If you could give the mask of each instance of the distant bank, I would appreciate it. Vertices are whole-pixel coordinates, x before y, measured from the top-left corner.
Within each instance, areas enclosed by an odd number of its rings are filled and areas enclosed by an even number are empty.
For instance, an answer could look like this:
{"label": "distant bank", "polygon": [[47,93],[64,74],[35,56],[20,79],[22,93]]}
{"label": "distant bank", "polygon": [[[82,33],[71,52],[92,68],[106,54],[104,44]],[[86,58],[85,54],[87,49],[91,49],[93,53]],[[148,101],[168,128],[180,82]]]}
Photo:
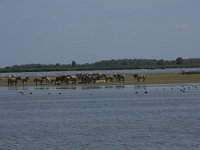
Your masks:
{"label": "distant bank", "polygon": [[60,71],[75,71],[96,70],[115,70],[136,69],[156,69],[177,68],[200,68],[200,58],[196,58],[184,59],[181,57],[179,57],[175,60],[168,60],[158,59],[160,60],[154,59],[121,59],[113,60],[115,59],[109,60],[104,60],[97,62],[89,64],[90,63],[81,64],[77,64],[76,61],[72,61],[72,63],[70,64],[58,64],[60,63],[54,64],[33,64],[17,65],[9,66],[2,68],[0,68],[0,73],[19,72],[39,72]]}

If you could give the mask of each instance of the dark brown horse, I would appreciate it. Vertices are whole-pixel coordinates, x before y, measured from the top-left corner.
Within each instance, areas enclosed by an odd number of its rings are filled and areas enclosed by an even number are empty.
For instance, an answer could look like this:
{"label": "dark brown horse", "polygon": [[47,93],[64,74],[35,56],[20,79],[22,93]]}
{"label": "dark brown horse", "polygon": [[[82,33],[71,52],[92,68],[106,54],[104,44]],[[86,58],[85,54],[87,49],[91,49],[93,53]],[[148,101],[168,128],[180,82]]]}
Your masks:
{"label": "dark brown horse", "polygon": [[105,78],[104,76],[106,83],[109,79],[110,82],[113,82],[114,76],[115,75],[105,75]]}
{"label": "dark brown horse", "polygon": [[63,83],[67,76],[65,75],[61,75],[63,76],[57,76],[55,80],[55,82],[59,82]]}
{"label": "dark brown horse", "polygon": [[48,76],[44,76],[40,78],[44,79],[42,80],[44,81],[48,84],[52,83],[51,82],[51,78]]}
{"label": "dark brown horse", "polygon": [[20,81],[21,79],[21,77],[14,77],[12,76],[8,78],[8,86],[14,86],[12,85],[16,86],[19,79]]}
{"label": "dark brown horse", "polygon": [[77,80],[77,79],[76,75],[72,75],[70,78],[72,84],[76,84]]}
{"label": "dark brown horse", "polygon": [[115,75],[114,76],[116,80],[116,82],[121,82],[121,79],[124,83],[125,79],[125,75],[117,74]]}
{"label": "dark brown horse", "polygon": [[41,86],[43,82],[43,78],[34,78],[33,83],[34,81],[37,87],[38,83],[39,82]]}
{"label": "dark brown horse", "polygon": [[146,79],[146,75],[144,74],[134,74],[133,76],[136,80],[137,78],[137,80],[139,83],[142,78],[143,83]]}

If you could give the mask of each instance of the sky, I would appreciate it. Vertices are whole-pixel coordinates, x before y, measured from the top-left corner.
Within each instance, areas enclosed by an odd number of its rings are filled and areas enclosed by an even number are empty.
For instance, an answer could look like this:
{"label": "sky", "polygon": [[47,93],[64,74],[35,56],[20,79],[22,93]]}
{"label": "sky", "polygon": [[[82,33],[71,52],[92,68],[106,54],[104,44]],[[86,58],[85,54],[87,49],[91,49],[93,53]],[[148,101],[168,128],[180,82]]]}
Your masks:
{"label": "sky", "polygon": [[45,64],[70,64],[73,60],[80,64],[87,63],[91,63],[102,60],[115,59],[132,59],[137,58],[175,60],[177,57],[190,58],[200,58],[200,21],[199,17],[200,11],[200,0],[0,0],[0,67],[15,65],[38,63]]}

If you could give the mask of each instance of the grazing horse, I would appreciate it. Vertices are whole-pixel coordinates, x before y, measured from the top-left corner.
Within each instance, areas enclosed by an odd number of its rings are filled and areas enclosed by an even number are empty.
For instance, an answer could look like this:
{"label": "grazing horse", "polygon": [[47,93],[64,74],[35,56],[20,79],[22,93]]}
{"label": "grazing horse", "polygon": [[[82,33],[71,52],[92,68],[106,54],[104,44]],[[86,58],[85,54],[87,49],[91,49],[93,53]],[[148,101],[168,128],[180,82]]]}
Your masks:
{"label": "grazing horse", "polygon": [[40,85],[42,85],[43,79],[44,78],[34,78],[33,83],[34,81],[37,87],[39,81]]}
{"label": "grazing horse", "polygon": [[110,82],[113,82],[114,75],[105,75],[105,80],[107,83],[108,79]]}
{"label": "grazing horse", "polygon": [[21,77],[21,80],[23,87],[25,83],[28,83],[29,79],[29,77]]}
{"label": "grazing horse", "polygon": [[0,77],[0,81],[5,81],[6,79],[2,77]]}
{"label": "grazing horse", "polygon": [[123,83],[125,79],[125,75],[117,74],[118,75],[114,75],[114,76],[116,80],[116,82],[120,82],[122,79]]}
{"label": "grazing horse", "polygon": [[16,87],[18,80],[21,80],[21,77],[9,77],[8,80],[8,86],[12,86],[15,85]]}
{"label": "grazing horse", "polygon": [[47,76],[43,76],[42,78],[44,82],[44,79],[47,84],[51,83],[51,78],[49,76],[45,77]]}
{"label": "grazing horse", "polygon": [[133,76],[136,80],[137,78],[137,80],[139,83],[142,78],[143,83],[146,79],[146,75],[144,74],[134,74]]}
{"label": "grazing horse", "polygon": [[66,84],[70,84],[71,83],[71,79],[70,76],[67,76],[64,80],[64,81]]}
{"label": "grazing horse", "polygon": [[70,78],[72,84],[76,84],[77,80],[77,77],[74,75],[73,74]]}
{"label": "grazing horse", "polygon": [[65,75],[61,75],[63,76],[57,76],[55,80],[55,82],[59,82],[63,83],[67,76]]}

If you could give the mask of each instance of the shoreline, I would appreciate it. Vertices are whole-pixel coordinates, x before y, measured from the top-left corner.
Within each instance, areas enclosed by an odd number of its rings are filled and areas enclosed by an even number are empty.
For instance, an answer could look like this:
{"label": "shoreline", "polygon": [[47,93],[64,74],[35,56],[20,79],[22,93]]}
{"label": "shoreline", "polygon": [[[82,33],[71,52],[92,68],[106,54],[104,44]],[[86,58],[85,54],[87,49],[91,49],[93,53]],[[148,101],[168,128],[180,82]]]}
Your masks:
{"label": "shoreline", "polygon": [[[145,85],[154,84],[152,85],[159,84],[192,84],[196,83],[196,84],[200,83],[200,74],[189,74],[181,75],[183,74],[165,73],[166,74],[160,73],[152,73],[150,74],[145,74],[147,77],[145,81],[137,82],[137,80],[133,78],[133,74],[125,74],[125,81],[117,82],[116,81],[103,83],[98,83],[82,84],[78,83],[74,84],[66,84],[56,85],[48,84],[38,85],[38,87],[70,87],[83,86],[81,87],[90,86],[111,86],[130,85]],[[24,85],[24,87],[29,86],[37,87],[33,81],[35,77],[39,77],[37,76],[29,76],[29,82]],[[8,86],[7,83],[7,78],[8,80],[7,76],[6,78],[0,80],[0,87],[16,87],[14,86]],[[21,81],[18,81],[18,87],[23,87]],[[51,79],[55,79],[56,76],[51,76]]]}

